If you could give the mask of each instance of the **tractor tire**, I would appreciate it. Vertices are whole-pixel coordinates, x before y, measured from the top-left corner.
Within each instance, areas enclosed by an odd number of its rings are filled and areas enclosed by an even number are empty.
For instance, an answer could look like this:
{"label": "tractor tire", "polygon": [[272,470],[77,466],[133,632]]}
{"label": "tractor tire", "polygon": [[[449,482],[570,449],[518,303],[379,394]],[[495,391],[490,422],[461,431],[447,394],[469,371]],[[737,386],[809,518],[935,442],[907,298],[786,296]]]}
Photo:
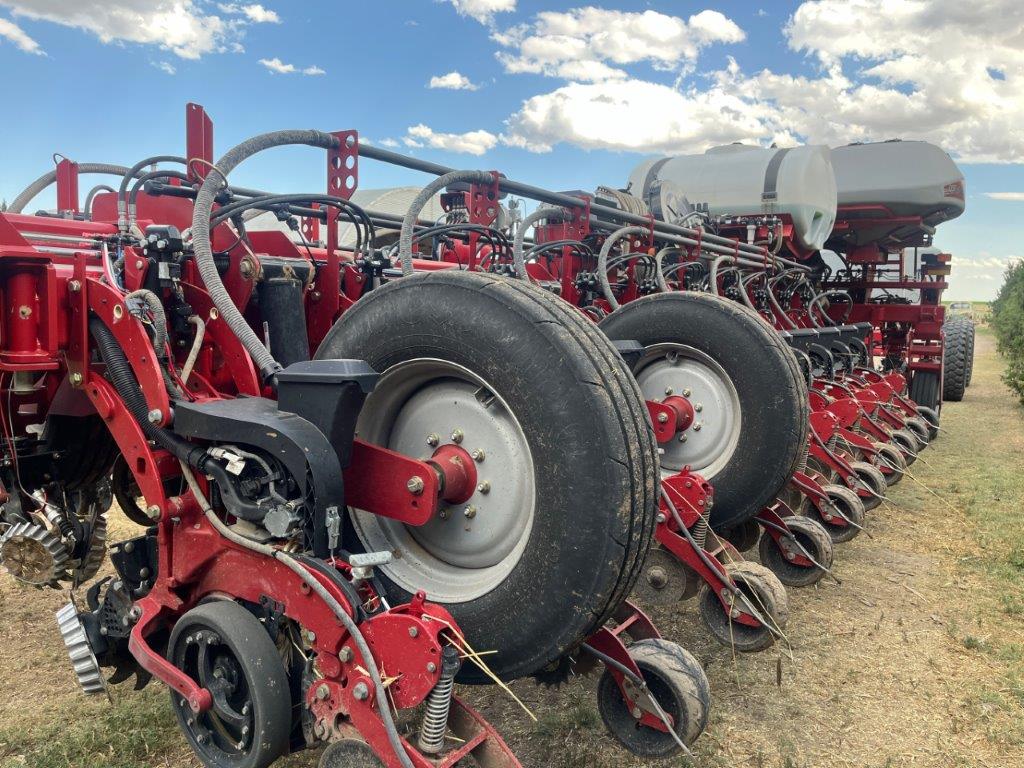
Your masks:
{"label": "tractor tire", "polygon": [[969,361],[973,353],[974,326],[970,319],[962,316],[954,316],[946,320],[943,327],[945,336],[944,353],[943,400],[957,402],[962,400],[967,386]]}
{"label": "tractor tire", "polygon": [[[601,321],[599,328],[613,340],[636,340],[646,348],[643,356],[634,367],[644,398],[661,401],[671,392],[689,397],[704,429],[697,434],[692,426],[686,433],[688,443],[675,440],[663,446],[662,472],[673,473],[688,465],[715,486],[715,501],[711,516],[713,529],[733,528],[749,519],[779,494],[802,459],[809,423],[807,387],[796,359],[781,337],[754,312],[733,302],[707,294],[676,292],[650,295],[626,304]],[[721,425],[729,425],[730,434],[725,435]]]}
{"label": "tractor tire", "polygon": [[[529,283],[481,273],[445,271],[402,278],[371,292],[342,316],[317,351],[317,359],[362,358],[383,375],[361,411],[356,431],[361,438],[408,455],[428,459],[437,443],[463,443],[466,451],[479,451],[478,485],[469,505],[442,505],[439,516],[417,529],[354,509],[349,519],[344,544],[355,551],[394,550],[400,555],[377,571],[391,604],[407,603],[418,589],[450,611],[475,647],[498,652],[485,658],[494,673],[506,680],[533,674],[562,658],[605,622],[632,589],[651,546],[658,507],[658,463],[652,426],[638,387],[622,357],[594,325],[567,304]],[[458,680],[483,684],[489,679],[472,664],[464,664]]]}
{"label": "tractor tire", "polygon": [[941,406],[939,375],[932,371],[916,371],[913,376],[908,393],[910,398],[916,404],[938,412]]}
{"label": "tractor tire", "polygon": [[969,342],[967,358],[966,386],[970,387],[973,375],[975,340],[975,327],[972,319],[969,335]]}

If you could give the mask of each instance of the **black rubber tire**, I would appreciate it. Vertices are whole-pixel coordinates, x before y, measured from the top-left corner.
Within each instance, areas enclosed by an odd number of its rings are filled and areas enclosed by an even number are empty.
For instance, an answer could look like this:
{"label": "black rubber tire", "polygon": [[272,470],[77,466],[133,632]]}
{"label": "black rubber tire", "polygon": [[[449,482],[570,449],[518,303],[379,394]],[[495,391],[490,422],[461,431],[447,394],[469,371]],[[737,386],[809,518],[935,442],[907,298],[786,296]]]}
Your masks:
{"label": "black rubber tire", "polygon": [[878,468],[866,462],[855,461],[850,464],[860,481],[871,489],[876,495],[862,493],[859,487],[854,489],[863,503],[865,511],[871,511],[880,505],[883,500],[878,496],[885,496],[887,485],[885,477]]}
{"label": "black rubber tire", "polygon": [[969,335],[969,343],[967,357],[967,366],[965,382],[966,387],[970,387],[973,376],[976,330],[972,319]]}
{"label": "black rubber tire", "polygon": [[973,350],[972,338],[974,334],[973,322],[969,318],[962,316],[954,316],[947,319],[943,326],[945,338],[944,345],[943,400],[957,402],[962,401],[967,385],[969,358]]}
{"label": "black rubber tire", "polygon": [[725,539],[736,548],[736,550],[742,553],[747,552],[755,547],[761,539],[761,529],[756,520],[750,519],[730,528],[718,532],[718,535]]}
{"label": "black rubber tire", "polygon": [[930,442],[931,427],[928,421],[922,416],[909,416],[904,419],[905,428],[914,434],[922,448],[927,447]]}
{"label": "black rubber tire", "polygon": [[[710,688],[706,675],[694,656],[675,643],[658,638],[640,640],[630,646],[629,653],[639,667],[651,693],[664,711],[672,718],[675,732],[686,745],[692,745],[706,727],[711,706]],[[613,676],[606,668],[599,682],[597,692],[599,713],[608,730],[634,755],[647,758],[665,758],[680,752],[679,746],[670,734],[637,725],[624,700]]]}
{"label": "black rubber tire", "polygon": [[917,455],[921,447],[915,435],[908,430],[904,429],[894,430],[891,434],[890,443],[899,449],[903,454],[908,467],[914,463],[917,459]]}
{"label": "black rubber tire", "polygon": [[934,409],[926,406],[918,405],[917,410],[918,414],[929,424],[929,440],[933,441],[938,437],[940,421],[940,413]]}
{"label": "black rubber tire", "polygon": [[[341,318],[318,349],[317,358],[363,358],[381,373],[396,363],[419,358],[440,358],[463,366],[489,382],[514,412],[533,453],[536,507],[533,528],[520,560],[502,583],[481,597],[446,605],[475,647],[498,651],[486,661],[502,679],[515,679],[541,670],[572,650],[603,624],[632,589],[651,546],[658,507],[659,478],[653,428],[635,380],[609,340],[569,305],[530,283],[479,273],[446,271],[403,278],[371,292]],[[390,603],[406,603],[412,596],[388,577],[386,566],[378,570]],[[468,663],[459,676],[460,682],[487,683],[489,679]]]}
{"label": "black rubber tire", "polygon": [[881,443],[876,443],[877,453],[875,466],[883,473],[887,486],[891,487],[897,484],[903,479],[907,465],[903,453],[892,445]]}
{"label": "black rubber tire", "polygon": [[[819,520],[829,534],[834,544],[847,542],[857,537],[861,531],[857,526],[863,527],[865,520],[865,509],[862,499],[851,489],[845,486],[835,485],[827,485],[822,488],[828,495],[831,502],[836,506],[840,508],[844,516],[855,525],[838,525],[823,519]],[[817,510],[811,505],[807,507],[817,515]]]}
{"label": "black rubber tire", "polygon": [[780,335],[752,310],[727,300],[706,294],[682,292],[652,294],[629,303],[602,320],[599,327],[613,340],[636,340],[645,346],[676,343],[699,350],[720,365],[735,387],[740,404],[741,420],[739,441],[728,464],[713,476],[705,477],[715,486],[715,500],[710,523],[715,530],[732,527],[754,516],[780,493],[801,460],[809,426],[808,390],[796,359]]}
{"label": "black rubber tire", "polygon": [[[827,570],[813,566],[805,566],[792,563],[784,555],[772,536],[765,532],[761,538],[759,549],[761,563],[774,573],[786,587],[806,587],[817,583],[827,574]],[[831,569],[834,558],[834,551],[831,538],[823,525],[813,518],[797,516],[792,516],[784,519],[794,537],[813,559],[825,569]]]}
{"label": "black rubber tire", "polygon": [[317,768],[386,768],[384,762],[379,759],[367,742],[353,738],[346,738],[333,742],[321,753]]}
{"label": "black rubber tire", "polygon": [[908,392],[909,397],[919,406],[927,407],[937,412],[941,405],[939,374],[932,371],[916,371],[911,381]]}
{"label": "black rubber tire", "polygon": [[[735,561],[726,563],[726,570],[736,584],[749,598],[754,609],[764,616],[766,611],[774,629],[784,630],[788,619],[788,598],[785,588],[777,576],[765,566],[751,561]],[[714,592],[705,581],[698,596],[698,612],[703,623],[718,642],[739,652],[749,653],[763,651],[775,643],[776,637],[767,626],[754,627],[734,622]]]}
{"label": "black rubber tire", "polygon": [[173,626],[168,646],[168,656],[172,663],[179,666],[186,646],[182,635],[200,630],[209,630],[216,634],[230,650],[245,677],[253,708],[253,733],[249,738],[253,747],[249,752],[237,757],[224,754],[206,755],[208,747],[198,743],[194,731],[187,721],[196,717],[177,692],[170,692],[172,704],[182,730],[199,759],[210,768],[265,768],[288,752],[292,718],[292,704],[288,679],[278,649],[259,620],[241,605],[226,599],[201,604],[187,612]]}

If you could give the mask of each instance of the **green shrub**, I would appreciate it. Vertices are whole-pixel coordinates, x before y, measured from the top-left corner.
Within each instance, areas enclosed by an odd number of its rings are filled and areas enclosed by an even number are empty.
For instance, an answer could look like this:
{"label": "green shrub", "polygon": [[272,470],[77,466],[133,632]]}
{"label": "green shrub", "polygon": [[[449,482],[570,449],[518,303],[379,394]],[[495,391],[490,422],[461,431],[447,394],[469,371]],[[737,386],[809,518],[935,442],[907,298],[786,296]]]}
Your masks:
{"label": "green shrub", "polygon": [[993,303],[992,323],[997,339],[999,351],[1007,358],[1007,366],[1003,377],[1005,382],[1020,398],[1024,404],[1024,261],[1009,265],[1004,275],[1004,282],[996,299]]}

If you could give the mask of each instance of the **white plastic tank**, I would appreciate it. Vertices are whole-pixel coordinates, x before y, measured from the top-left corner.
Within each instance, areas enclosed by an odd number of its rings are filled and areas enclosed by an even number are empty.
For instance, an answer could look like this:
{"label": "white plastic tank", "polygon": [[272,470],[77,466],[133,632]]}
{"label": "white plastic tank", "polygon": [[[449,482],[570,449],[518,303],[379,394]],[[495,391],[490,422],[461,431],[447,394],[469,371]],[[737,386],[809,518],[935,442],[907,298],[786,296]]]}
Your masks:
{"label": "white plastic tank", "polygon": [[711,216],[755,216],[769,214],[788,216],[793,221],[795,238],[802,247],[815,250],[822,248],[836,222],[837,188],[828,147],[816,145],[777,149],[738,144],[711,148],[701,155],[682,155],[646,161],[635,168],[630,177],[630,194],[646,199],[655,181],[668,181],[680,188],[691,206],[705,209]]}

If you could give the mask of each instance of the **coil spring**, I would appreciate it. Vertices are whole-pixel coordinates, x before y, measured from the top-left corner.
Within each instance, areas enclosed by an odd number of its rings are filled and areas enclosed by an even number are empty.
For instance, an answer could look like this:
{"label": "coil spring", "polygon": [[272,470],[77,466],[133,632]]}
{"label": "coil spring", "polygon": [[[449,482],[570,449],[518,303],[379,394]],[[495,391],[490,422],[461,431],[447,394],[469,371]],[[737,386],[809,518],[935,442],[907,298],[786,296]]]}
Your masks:
{"label": "coil spring", "polygon": [[425,754],[437,754],[442,750],[448,722],[456,674],[459,667],[458,651],[451,646],[447,646],[443,651],[442,672],[437,684],[433,688],[426,701],[425,711],[418,739],[418,749]]}
{"label": "coil spring", "polygon": [[709,517],[708,512],[704,512],[700,516],[692,528],[691,533],[698,547],[703,549],[705,544],[709,527]]}
{"label": "coil spring", "polygon": [[810,441],[805,440],[802,447],[800,457],[797,466],[797,471],[802,472],[806,471],[810,447]]}

